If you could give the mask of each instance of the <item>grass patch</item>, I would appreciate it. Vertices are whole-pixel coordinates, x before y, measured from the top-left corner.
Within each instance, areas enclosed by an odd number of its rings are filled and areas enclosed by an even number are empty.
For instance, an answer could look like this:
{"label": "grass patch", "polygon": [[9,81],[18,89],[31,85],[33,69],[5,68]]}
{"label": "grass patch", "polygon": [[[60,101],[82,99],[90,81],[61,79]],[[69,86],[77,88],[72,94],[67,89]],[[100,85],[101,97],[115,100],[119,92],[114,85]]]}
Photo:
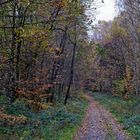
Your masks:
{"label": "grass patch", "polygon": [[[57,103],[51,107],[50,106],[47,110],[43,110],[37,113],[35,113],[30,110],[25,106],[24,101],[18,100],[16,102],[9,106],[5,104],[3,107],[5,108],[7,114],[12,115],[18,116],[21,115],[25,116],[27,119],[27,123],[25,124],[18,124],[18,123],[11,126],[4,125],[4,124],[0,119],[0,139],[3,140],[72,140],[72,139],[80,125],[84,114],[86,110],[88,105],[88,101],[83,96],[83,94],[79,94],[74,97],[71,97],[71,99],[69,99],[68,103],[65,107],[62,103]],[[7,102],[5,97],[0,96],[1,100],[1,104]]]}
{"label": "grass patch", "polygon": [[124,129],[128,131],[128,133],[132,135],[136,140],[140,140],[140,98],[138,97],[131,97],[127,100],[125,100],[120,97],[116,97],[109,94],[97,93],[91,93],[91,94],[94,98],[94,99],[98,101],[108,110],[118,119],[118,121],[122,123],[124,127]]}

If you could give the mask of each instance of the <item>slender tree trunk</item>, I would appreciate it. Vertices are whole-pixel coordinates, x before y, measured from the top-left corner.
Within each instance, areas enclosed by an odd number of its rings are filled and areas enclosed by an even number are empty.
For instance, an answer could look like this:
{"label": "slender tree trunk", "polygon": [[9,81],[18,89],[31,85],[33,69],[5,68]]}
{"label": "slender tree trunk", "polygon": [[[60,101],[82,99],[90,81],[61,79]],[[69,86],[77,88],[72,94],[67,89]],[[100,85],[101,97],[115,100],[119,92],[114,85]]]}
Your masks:
{"label": "slender tree trunk", "polygon": [[65,99],[64,102],[65,106],[67,103],[67,101],[69,97],[71,86],[73,81],[74,71],[75,57],[76,52],[77,40],[77,34],[76,31],[77,31],[76,27],[77,29],[76,24],[76,18],[75,20],[74,26],[75,36],[75,42],[73,47],[73,51],[71,64],[70,73],[70,78],[68,86],[66,93]]}
{"label": "slender tree trunk", "polygon": [[12,103],[15,99],[15,79],[16,81],[15,77],[16,79],[15,68],[15,55],[16,41],[16,36],[15,32],[16,26],[16,15],[15,17],[16,13],[16,2],[14,2],[13,7],[13,14],[12,25],[13,23],[12,28],[12,38],[11,51],[10,66],[10,74],[11,72],[9,79],[10,83],[8,84],[10,84],[7,90],[8,90],[7,93],[10,98],[10,102]]}

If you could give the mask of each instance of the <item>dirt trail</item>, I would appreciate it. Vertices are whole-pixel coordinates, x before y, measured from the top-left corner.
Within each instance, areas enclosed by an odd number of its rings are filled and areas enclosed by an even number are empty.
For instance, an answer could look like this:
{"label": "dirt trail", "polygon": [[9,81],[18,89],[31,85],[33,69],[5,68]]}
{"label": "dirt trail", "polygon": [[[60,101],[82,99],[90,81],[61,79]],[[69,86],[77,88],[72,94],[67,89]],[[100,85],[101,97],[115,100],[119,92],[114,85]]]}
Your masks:
{"label": "dirt trail", "polygon": [[111,113],[110,113],[106,110],[96,101],[91,97],[88,95],[86,95],[90,103],[84,119],[83,124],[79,130],[74,138],[74,140],[132,140],[132,138],[129,138],[127,134],[124,132],[122,127],[112,115]]}

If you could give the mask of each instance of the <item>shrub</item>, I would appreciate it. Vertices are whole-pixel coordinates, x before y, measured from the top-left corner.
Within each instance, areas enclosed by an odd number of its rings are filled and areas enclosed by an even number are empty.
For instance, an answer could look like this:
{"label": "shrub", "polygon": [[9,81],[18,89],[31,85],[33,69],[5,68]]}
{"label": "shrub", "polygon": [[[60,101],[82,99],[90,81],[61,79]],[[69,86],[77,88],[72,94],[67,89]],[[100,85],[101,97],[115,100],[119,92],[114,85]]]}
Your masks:
{"label": "shrub", "polygon": [[125,81],[124,79],[119,79],[114,81],[113,82],[113,94],[119,96],[123,96],[125,93],[126,92]]}

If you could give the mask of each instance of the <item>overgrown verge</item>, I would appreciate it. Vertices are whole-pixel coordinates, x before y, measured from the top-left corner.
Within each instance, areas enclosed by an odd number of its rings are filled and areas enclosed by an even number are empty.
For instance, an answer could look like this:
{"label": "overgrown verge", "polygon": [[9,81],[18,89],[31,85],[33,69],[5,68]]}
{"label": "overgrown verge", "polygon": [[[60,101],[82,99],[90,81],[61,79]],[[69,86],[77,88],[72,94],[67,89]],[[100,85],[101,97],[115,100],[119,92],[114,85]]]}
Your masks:
{"label": "overgrown verge", "polygon": [[0,96],[0,105],[2,105],[0,112],[1,116],[0,121],[0,140],[71,140],[73,137],[81,122],[86,109],[88,105],[88,102],[83,95],[83,93],[75,93],[75,96],[71,97],[71,98],[65,107],[63,104],[57,103],[56,103],[48,107],[48,109],[42,110],[38,112],[31,111],[31,110],[27,105],[24,100],[16,100],[12,105],[8,105],[8,101],[6,97],[4,96]]}
{"label": "overgrown verge", "polygon": [[107,109],[118,119],[118,121],[122,123],[124,127],[124,129],[128,131],[128,133],[132,135],[136,140],[140,140],[140,98],[138,97],[128,97],[130,98],[126,100],[119,97],[113,96],[109,94],[97,93],[91,93],[91,94],[94,98],[94,99],[98,101]]}

